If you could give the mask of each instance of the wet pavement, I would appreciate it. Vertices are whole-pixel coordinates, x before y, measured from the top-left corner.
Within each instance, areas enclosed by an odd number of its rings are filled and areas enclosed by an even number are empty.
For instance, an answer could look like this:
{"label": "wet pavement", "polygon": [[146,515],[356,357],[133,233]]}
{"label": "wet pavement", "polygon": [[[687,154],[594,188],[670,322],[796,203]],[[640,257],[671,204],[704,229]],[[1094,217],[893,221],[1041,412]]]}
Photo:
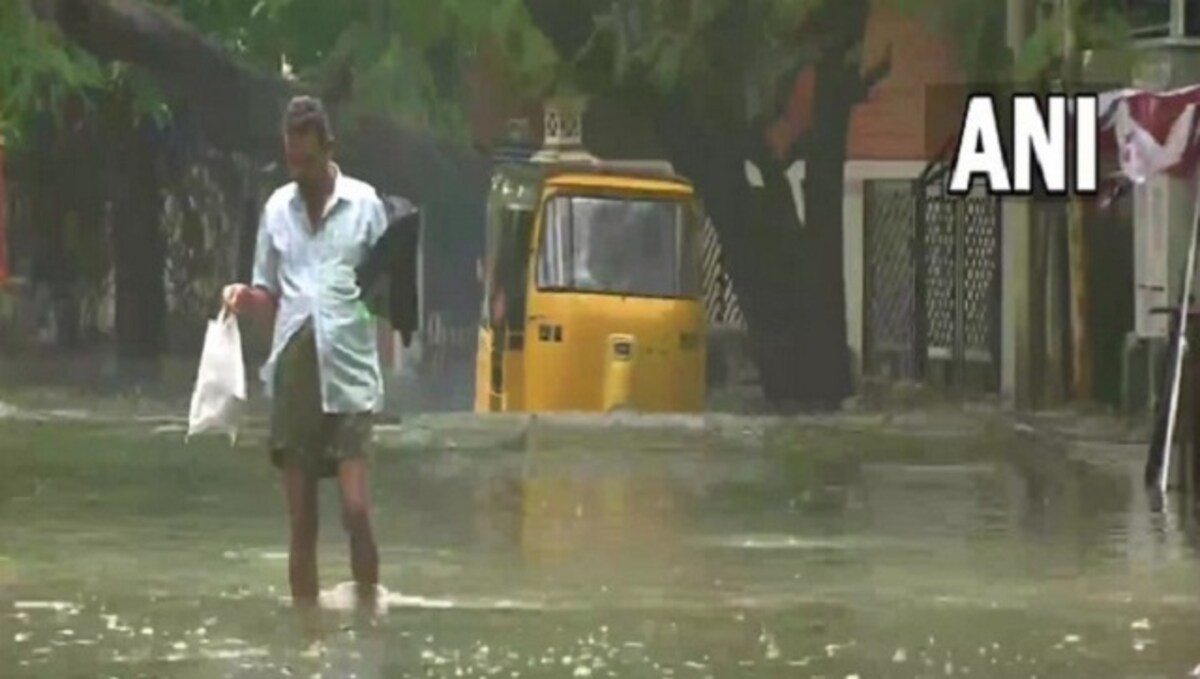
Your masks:
{"label": "wet pavement", "polygon": [[[323,488],[320,560],[326,607],[319,620],[297,617],[286,602],[285,520],[277,480],[253,434],[233,448],[217,437],[186,443],[170,425],[51,420],[0,420],[0,676],[7,677],[926,677],[1186,677],[1200,662],[1200,535],[1187,511],[1152,512],[1140,484],[1140,447],[1105,445],[1064,449],[1029,438],[952,433],[933,439],[882,439],[868,431],[831,430],[766,436],[749,420],[727,437],[702,436],[677,421],[629,435],[598,427],[563,437],[511,436],[497,423],[504,444],[445,445],[448,433],[411,446],[385,431],[373,481],[387,609],[374,617],[352,612],[346,585],[349,571],[334,487]],[[478,432],[494,425],[464,420],[461,430]]]}

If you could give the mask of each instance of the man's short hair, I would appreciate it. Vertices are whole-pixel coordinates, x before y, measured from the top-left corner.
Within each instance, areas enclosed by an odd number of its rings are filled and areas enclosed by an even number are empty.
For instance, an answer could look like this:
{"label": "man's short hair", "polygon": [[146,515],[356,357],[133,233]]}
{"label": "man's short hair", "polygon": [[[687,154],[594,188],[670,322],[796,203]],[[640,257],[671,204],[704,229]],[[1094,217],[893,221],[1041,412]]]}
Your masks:
{"label": "man's short hair", "polygon": [[298,134],[315,133],[320,141],[325,144],[333,143],[334,137],[333,130],[324,106],[320,99],[310,96],[303,95],[292,98],[289,102],[284,113],[283,128],[284,132],[289,135]]}

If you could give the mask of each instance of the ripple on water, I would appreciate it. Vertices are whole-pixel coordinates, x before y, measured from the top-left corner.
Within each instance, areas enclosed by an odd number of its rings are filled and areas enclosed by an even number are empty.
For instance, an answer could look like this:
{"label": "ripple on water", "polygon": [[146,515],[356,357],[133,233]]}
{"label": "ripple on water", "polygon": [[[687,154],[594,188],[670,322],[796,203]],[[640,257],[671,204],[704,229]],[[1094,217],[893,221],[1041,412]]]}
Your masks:
{"label": "ripple on water", "polygon": [[72,602],[62,601],[16,601],[13,605],[14,609],[21,611],[50,611],[59,613],[78,614],[82,607],[78,604]]}
{"label": "ripple on water", "polygon": [[863,542],[844,539],[813,538],[801,536],[780,534],[744,534],[701,538],[693,541],[694,545],[700,548],[742,550],[847,550],[864,547]]}

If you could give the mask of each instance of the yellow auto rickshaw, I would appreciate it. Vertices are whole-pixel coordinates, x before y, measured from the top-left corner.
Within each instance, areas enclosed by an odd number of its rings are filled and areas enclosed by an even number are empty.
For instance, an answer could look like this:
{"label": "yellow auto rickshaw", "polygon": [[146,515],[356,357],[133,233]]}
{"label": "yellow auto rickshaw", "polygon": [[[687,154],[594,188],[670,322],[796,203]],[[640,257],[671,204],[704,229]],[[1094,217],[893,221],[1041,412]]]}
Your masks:
{"label": "yellow auto rickshaw", "polygon": [[692,185],[664,163],[604,161],[583,152],[571,155],[541,153],[528,160],[502,163],[494,170],[486,220],[486,250],[480,269],[484,290],[476,370],[475,412],[607,412],[618,410],[645,412],[698,412],[706,405],[706,319],[700,272],[699,248],[703,221]]}

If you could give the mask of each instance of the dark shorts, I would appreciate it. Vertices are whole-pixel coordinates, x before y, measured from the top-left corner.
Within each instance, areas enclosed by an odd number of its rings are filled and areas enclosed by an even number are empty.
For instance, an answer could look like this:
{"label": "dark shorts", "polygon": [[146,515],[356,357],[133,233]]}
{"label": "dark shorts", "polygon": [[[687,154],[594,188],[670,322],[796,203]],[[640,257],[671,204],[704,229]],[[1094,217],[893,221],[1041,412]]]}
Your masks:
{"label": "dark shorts", "polygon": [[269,445],[271,462],[277,468],[298,466],[319,477],[334,477],[342,461],[366,456],[372,436],[373,413],[333,414],[323,412],[315,337],[311,324],[306,324],[289,342],[278,358],[275,372],[274,397],[272,401]]}

